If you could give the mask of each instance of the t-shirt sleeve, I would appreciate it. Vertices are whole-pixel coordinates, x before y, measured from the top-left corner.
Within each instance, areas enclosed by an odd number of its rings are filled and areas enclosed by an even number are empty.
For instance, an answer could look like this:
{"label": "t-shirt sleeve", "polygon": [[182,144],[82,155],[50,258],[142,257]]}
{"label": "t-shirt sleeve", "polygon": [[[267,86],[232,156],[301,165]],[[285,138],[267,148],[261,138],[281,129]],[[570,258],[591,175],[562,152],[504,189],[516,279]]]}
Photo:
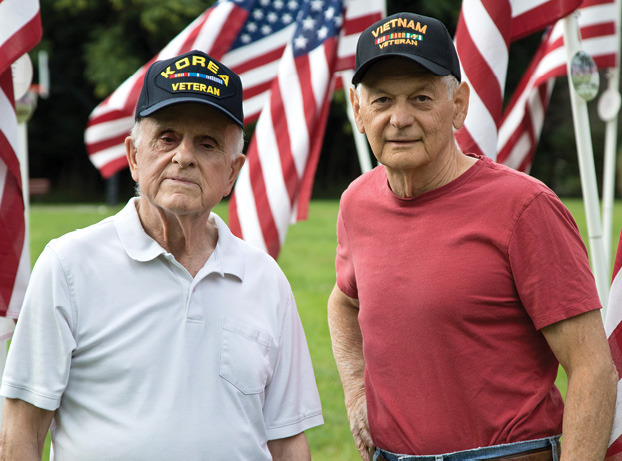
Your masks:
{"label": "t-shirt sleeve", "polygon": [[561,202],[553,193],[543,192],[536,196],[517,217],[508,248],[510,262],[517,290],[521,300],[537,329],[554,323],[601,307],[594,279],[590,269],[587,252],[573,217]]}
{"label": "t-shirt sleeve", "polygon": [[265,391],[264,418],[268,440],[278,439],[295,435],[313,427],[323,424],[323,419],[320,399],[316,384],[313,368],[303,328],[296,307],[294,298],[290,291],[287,301],[287,305],[284,313],[277,358],[272,377]]}
{"label": "t-shirt sleeve", "polygon": [[336,269],[336,279],[337,285],[342,292],[351,298],[358,299],[358,291],[355,274],[353,259],[348,234],[346,230],[342,209],[340,206],[337,222],[337,232]]}
{"label": "t-shirt sleeve", "polygon": [[8,354],[0,391],[3,396],[22,400],[45,410],[54,411],[59,407],[61,398],[68,381],[72,351],[76,348],[71,326],[73,316],[69,285],[63,269],[57,256],[49,246],[43,251],[33,269]]}

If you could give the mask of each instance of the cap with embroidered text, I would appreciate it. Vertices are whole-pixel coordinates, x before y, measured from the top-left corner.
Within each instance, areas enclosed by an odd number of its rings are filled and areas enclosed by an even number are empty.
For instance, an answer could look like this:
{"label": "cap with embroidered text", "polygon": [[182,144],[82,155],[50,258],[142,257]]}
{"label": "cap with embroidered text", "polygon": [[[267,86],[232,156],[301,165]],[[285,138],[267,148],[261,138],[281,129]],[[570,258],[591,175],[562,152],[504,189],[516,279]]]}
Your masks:
{"label": "cap with embroidered text", "polygon": [[166,60],[157,61],[150,66],[145,75],[142,89],[137,104],[135,118],[146,117],[161,109],[174,104],[185,103],[200,103],[216,108],[231,118],[237,124],[243,128],[243,121],[242,86],[240,77],[225,66],[205,53],[198,50],[194,50]]}
{"label": "cap with embroidered text", "polygon": [[355,85],[359,84],[369,67],[380,60],[390,57],[403,57],[411,60],[422,66],[435,75],[443,76],[453,74],[460,82],[461,78],[459,61],[452,39],[443,23],[436,19],[412,13],[401,12],[382,19],[366,29],[359,38],[357,46],[355,64],[355,72],[351,82]]}

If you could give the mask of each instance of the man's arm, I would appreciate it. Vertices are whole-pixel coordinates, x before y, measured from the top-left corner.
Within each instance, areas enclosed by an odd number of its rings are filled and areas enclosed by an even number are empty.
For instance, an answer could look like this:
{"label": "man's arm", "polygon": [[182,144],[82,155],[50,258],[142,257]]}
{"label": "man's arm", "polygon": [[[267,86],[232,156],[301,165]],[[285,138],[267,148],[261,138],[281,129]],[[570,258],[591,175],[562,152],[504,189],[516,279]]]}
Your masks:
{"label": "man's arm", "polygon": [[267,444],[274,461],[287,461],[291,460],[310,461],[311,459],[309,446],[304,431],[294,436],[280,439],[269,440]]}
{"label": "man's arm", "polygon": [[563,421],[563,436],[562,459],[600,460],[604,459],[611,431],[616,399],[618,375],[611,356],[599,311],[595,310],[564,320],[543,328],[542,332],[555,355],[567,373],[568,384]]}
{"label": "man's arm", "polygon": [[18,460],[22,461],[35,460],[40,461],[42,456],[46,436],[55,412],[41,409],[22,400],[6,398],[3,409],[0,437],[0,460]]}
{"label": "man's arm", "polygon": [[369,431],[366,402],[364,380],[365,362],[362,347],[362,337],[358,320],[359,305],[358,300],[349,297],[345,294],[335,285],[328,301],[328,321],[334,355],[344,391],[346,407],[352,433],[358,450],[363,460],[370,460],[375,448]]}

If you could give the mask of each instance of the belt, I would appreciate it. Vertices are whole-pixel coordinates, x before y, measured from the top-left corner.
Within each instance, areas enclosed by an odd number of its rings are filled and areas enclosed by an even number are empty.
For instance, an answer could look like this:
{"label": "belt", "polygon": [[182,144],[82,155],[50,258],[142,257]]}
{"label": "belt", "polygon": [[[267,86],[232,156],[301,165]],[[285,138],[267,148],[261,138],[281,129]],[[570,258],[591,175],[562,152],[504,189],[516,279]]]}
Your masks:
{"label": "belt", "polygon": [[471,454],[467,455],[462,451],[459,456],[455,456],[459,453],[445,455],[417,456],[412,457],[407,455],[398,455],[378,450],[374,459],[378,461],[396,461],[404,459],[417,459],[426,460],[445,459],[449,461],[453,459],[468,460],[472,460],[483,459],[490,460],[525,461],[554,461],[559,459],[561,452],[560,443],[555,441],[557,457],[554,458],[553,448],[551,446],[529,450],[509,455],[504,455],[492,458],[488,457],[481,457],[476,454]]}
{"label": "belt", "polygon": [[[552,461],[553,457],[552,448],[548,447],[542,449],[532,450],[517,454],[498,458],[493,459],[500,460],[525,461]],[[559,443],[558,445],[558,453],[560,453]]]}

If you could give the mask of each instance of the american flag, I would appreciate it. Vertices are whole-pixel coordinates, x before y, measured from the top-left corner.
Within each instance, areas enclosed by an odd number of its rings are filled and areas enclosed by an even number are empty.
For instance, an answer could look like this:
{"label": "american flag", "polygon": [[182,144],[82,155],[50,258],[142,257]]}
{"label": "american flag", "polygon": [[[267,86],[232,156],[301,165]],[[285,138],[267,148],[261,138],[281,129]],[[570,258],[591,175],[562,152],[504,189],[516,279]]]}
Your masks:
{"label": "american flag", "polygon": [[232,232],[272,255],[277,257],[291,221],[305,218],[317,161],[320,152],[331,96],[337,60],[338,38],[342,22],[342,0],[313,0],[305,3],[297,19],[295,31],[280,61],[277,76],[272,85],[269,98],[261,112],[253,139],[247,153],[247,162],[242,169],[229,204],[229,222]]}
{"label": "american flag", "polygon": [[[241,77],[244,89],[244,102],[245,124],[256,120],[268,96],[286,46],[290,42],[296,26],[296,20],[306,3],[313,3],[309,0],[221,0],[196,19],[152,59],[95,108],[90,117],[85,134],[85,141],[90,160],[105,178],[126,167],[124,140],[133,124],[135,107],[142,84],[143,77],[150,64],[155,61],[169,58],[194,49],[202,50],[229,67]],[[353,67],[355,43],[360,32],[383,16],[383,2],[379,0],[348,0],[344,21],[341,27],[336,71]]]}
{"label": "american flag", "polygon": [[[622,235],[621,235],[614,266],[613,277],[605,322],[605,329],[613,359],[618,371],[618,375],[622,378],[622,270]],[[618,460],[622,459],[622,380],[618,380],[618,397],[616,405],[613,427],[606,459],[611,460]]]}
{"label": "american flag", "polygon": [[455,37],[455,42],[461,65],[463,80],[469,83],[471,90],[469,110],[464,126],[456,135],[458,141],[463,151],[483,154],[493,159],[497,158],[497,135],[502,119],[503,98],[509,55],[509,46],[512,41],[541,29],[572,12],[579,6],[581,0],[463,0]]}
{"label": "american flag", "polygon": [[0,315],[16,318],[20,309],[29,275],[30,267],[28,244],[25,238],[26,232],[20,167],[17,155],[18,149],[18,129],[14,97],[11,64],[38,43],[42,35],[42,31],[38,0],[2,0],[0,4]]}
{"label": "american flag", "polygon": [[[545,114],[556,77],[566,76],[566,53],[564,48],[563,23],[559,20],[550,31],[546,34],[529,67],[523,76],[510,102],[505,110],[499,132],[497,161],[519,170],[529,172],[543,124]],[[616,31],[615,19],[617,6],[615,0],[584,0],[578,12],[578,22],[581,33],[583,49],[593,58],[597,66],[602,69],[615,67],[619,45],[619,37]]]}

